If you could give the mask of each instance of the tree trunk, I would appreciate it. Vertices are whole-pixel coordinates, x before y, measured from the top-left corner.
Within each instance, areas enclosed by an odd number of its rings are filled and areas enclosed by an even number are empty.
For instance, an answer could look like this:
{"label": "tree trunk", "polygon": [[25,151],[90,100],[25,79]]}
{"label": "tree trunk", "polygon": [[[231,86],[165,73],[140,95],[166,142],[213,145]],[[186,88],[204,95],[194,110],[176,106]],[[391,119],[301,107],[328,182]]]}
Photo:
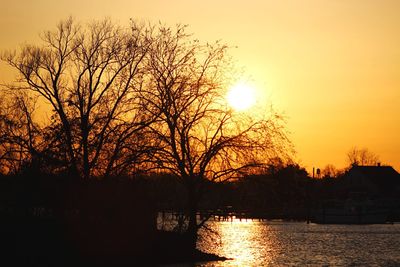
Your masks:
{"label": "tree trunk", "polygon": [[186,234],[188,239],[188,243],[190,250],[194,251],[196,249],[196,245],[198,236],[198,231],[197,216],[196,218],[198,208],[197,197],[195,187],[193,184],[190,184],[188,190],[188,215],[189,219],[188,226]]}

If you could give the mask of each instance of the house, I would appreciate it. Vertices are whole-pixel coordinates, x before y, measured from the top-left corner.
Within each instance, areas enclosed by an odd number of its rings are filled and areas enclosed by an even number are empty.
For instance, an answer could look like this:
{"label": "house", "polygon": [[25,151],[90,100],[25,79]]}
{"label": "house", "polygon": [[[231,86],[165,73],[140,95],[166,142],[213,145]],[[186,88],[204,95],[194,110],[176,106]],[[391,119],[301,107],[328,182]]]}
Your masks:
{"label": "house", "polygon": [[337,195],[330,199],[325,199],[314,213],[313,221],[317,223],[331,223],[336,224],[340,223],[349,224],[370,224],[400,221],[400,174],[390,166],[378,166],[352,166],[336,184],[333,191]]}
{"label": "house", "polygon": [[389,166],[382,166],[378,164],[377,166],[352,166],[350,170],[344,175],[343,180],[345,186],[348,192],[362,192],[370,197],[377,198],[400,198],[400,175],[393,167]]}

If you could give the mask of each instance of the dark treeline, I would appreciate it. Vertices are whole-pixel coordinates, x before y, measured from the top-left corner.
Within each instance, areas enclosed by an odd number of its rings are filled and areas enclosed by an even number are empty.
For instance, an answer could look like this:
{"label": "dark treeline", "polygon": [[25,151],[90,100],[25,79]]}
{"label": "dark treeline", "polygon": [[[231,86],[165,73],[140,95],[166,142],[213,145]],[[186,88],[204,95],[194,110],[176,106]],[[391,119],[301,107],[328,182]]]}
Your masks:
{"label": "dark treeline", "polygon": [[[123,210],[134,216],[141,216],[143,210],[148,210],[149,220],[154,227],[155,219],[155,212],[172,212],[186,214],[187,210],[188,192],[185,186],[179,182],[179,178],[172,174],[164,173],[142,174],[135,176],[122,176],[88,180],[74,179],[66,175],[58,175],[43,173],[31,166],[14,175],[1,176],[1,184],[2,212],[7,212],[6,207],[10,212],[14,210],[28,214],[47,217],[54,217],[63,216],[77,210],[82,214],[90,214],[93,210],[108,209],[110,213]],[[321,178],[312,178],[302,166],[291,164],[270,165],[262,174],[250,174],[229,181],[219,182],[204,180],[202,187],[204,192],[198,202],[198,212],[213,215],[227,215],[231,212],[249,218],[303,220],[307,220],[313,210],[320,208],[323,204],[332,200],[343,201],[351,197],[355,193],[363,193],[365,199],[393,200],[395,205],[398,200],[399,183],[398,174],[394,171],[385,177],[377,177],[376,181],[360,180],[354,181],[350,174],[352,167],[336,176],[325,176]],[[377,168],[392,169],[386,166],[380,167],[367,166],[367,168]]]}
{"label": "dark treeline", "polygon": [[[312,186],[312,180],[308,175],[305,169],[295,164],[290,164],[285,166],[270,166],[265,173],[259,174],[247,175],[238,179],[221,183],[209,182],[206,184],[207,189],[199,204],[199,210],[205,214],[210,213],[216,215],[228,215],[229,213],[242,214],[248,218],[281,219],[305,219],[308,193]],[[162,184],[157,195],[161,210],[174,211],[184,203],[184,193],[176,183],[174,178],[167,175],[153,176],[152,179],[158,180],[155,184]],[[163,194],[163,189],[167,188],[178,193],[169,195]]]}

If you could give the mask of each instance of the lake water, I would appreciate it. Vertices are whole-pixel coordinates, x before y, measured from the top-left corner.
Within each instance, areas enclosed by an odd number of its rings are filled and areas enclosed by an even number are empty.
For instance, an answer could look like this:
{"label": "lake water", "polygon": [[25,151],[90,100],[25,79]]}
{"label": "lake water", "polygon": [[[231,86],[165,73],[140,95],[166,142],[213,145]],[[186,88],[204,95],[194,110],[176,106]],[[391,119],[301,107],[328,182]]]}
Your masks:
{"label": "lake water", "polygon": [[196,263],[195,266],[327,266],[400,266],[400,224],[370,225],[328,225],[308,224],[300,222],[262,222],[249,220],[245,221],[235,220],[231,222],[224,222],[212,221],[207,224],[209,230],[202,230],[198,244],[199,249],[233,259],[225,261],[202,263]]}

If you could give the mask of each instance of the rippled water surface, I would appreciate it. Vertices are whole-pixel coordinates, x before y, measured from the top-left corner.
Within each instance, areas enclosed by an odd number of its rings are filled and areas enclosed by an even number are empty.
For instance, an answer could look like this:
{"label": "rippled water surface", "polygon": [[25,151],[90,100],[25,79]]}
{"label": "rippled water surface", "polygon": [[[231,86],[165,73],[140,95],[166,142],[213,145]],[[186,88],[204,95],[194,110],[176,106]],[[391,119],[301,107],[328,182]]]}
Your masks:
{"label": "rippled water surface", "polygon": [[300,223],[278,222],[238,221],[230,222],[209,222],[208,228],[212,230],[202,230],[198,248],[204,251],[213,253],[230,258],[231,260],[217,262],[199,263],[195,266],[400,266],[400,224],[372,225],[323,225]]}

